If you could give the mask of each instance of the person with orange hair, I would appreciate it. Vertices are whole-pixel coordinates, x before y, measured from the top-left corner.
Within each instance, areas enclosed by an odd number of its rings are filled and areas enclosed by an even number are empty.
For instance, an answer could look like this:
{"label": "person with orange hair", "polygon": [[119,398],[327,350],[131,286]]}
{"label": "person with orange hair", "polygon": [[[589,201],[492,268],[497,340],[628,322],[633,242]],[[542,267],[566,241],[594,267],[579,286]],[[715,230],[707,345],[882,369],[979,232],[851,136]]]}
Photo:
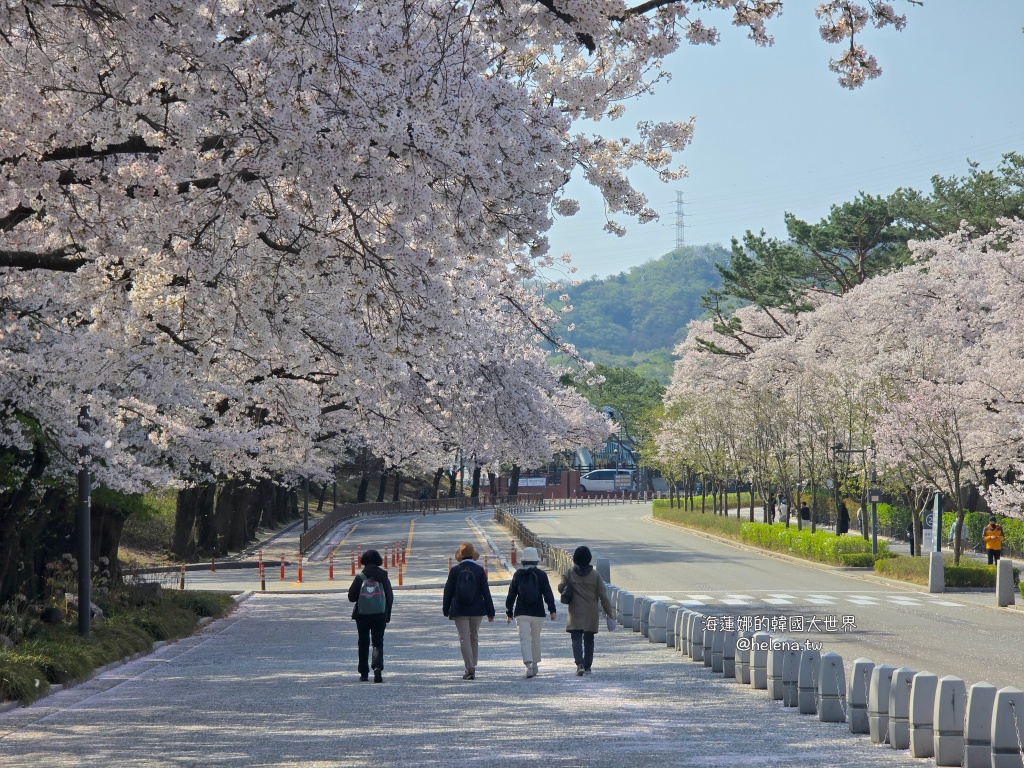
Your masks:
{"label": "person with orange hair", "polygon": [[494,622],[495,610],[488,584],[486,571],[476,561],[477,553],[472,544],[467,542],[460,545],[455,556],[457,563],[449,572],[444,590],[442,611],[445,616],[454,621],[458,632],[461,652],[465,667],[463,679],[474,680],[479,654],[479,626],[486,615],[489,622]]}

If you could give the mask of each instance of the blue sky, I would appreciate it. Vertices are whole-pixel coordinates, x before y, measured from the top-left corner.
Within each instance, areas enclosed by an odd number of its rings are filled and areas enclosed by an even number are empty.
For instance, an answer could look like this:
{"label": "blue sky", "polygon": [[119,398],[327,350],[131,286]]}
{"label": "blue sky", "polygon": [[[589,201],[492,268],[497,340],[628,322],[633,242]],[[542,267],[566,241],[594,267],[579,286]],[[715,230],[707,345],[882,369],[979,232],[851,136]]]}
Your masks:
{"label": "blue sky", "polygon": [[897,9],[909,16],[904,31],[869,29],[862,40],[883,68],[883,76],[852,92],[840,87],[826,65],[838,49],[819,39],[813,1],[789,0],[785,14],[769,27],[776,40],[773,48],[758,48],[722,14],[718,24],[723,40],[716,46],[685,46],[666,62],[674,77],[654,95],[629,104],[624,119],[599,126],[606,135],[619,135],[640,120],[697,119],[694,141],[680,156],[690,176],[664,186],[648,173],[634,176],[662,220],[643,226],[626,222],[629,232],[621,239],[603,232],[604,215],[600,197],[575,180],[569,190],[582,203],[578,215],[557,222],[550,234],[554,253],[571,252],[578,279],[615,274],[672,250],[676,236],[676,190],[683,191],[686,244],[728,243],[749,229],[784,236],[784,211],[815,222],[826,215],[830,205],[852,199],[859,191],[887,195],[900,186],[929,190],[932,175],[965,175],[968,157],[991,169],[1007,151],[1024,151],[1024,0],[928,0],[920,7],[897,1]]}

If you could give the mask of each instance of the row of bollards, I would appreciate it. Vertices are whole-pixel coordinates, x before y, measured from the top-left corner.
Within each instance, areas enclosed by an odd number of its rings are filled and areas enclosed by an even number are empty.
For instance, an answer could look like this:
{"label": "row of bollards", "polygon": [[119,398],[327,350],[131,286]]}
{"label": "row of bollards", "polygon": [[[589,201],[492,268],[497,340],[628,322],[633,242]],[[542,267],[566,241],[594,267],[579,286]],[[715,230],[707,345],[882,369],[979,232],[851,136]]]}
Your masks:
{"label": "row of bollards", "polygon": [[1024,692],[1012,686],[1000,689],[983,681],[967,688],[963,680],[952,676],[944,677],[862,659],[854,660],[848,682],[841,655],[820,650],[820,643],[802,642],[773,633],[726,630],[703,614],[677,603],[637,595],[610,585],[609,594],[618,624],[648,638],[651,643],[663,643],[693,661],[740,684],[767,691],[771,698],[825,722],[847,722],[851,733],[867,734],[873,743],[889,745],[893,750],[908,750],[916,758],[933,758],[936,766],[963,766],[967,768],[1024,768]]}

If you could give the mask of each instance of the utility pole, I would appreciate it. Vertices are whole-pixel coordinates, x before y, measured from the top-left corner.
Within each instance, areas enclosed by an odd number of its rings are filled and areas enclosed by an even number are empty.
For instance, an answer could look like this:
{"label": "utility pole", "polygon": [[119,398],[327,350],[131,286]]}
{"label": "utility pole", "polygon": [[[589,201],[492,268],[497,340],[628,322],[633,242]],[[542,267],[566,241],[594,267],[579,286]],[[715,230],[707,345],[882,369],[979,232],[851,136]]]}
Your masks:
{"label": "utility pole", "polygon": [[678,190],[676,191],[676,249],[682,248],[685,243],[685,232],[684,211],[683,192]]}

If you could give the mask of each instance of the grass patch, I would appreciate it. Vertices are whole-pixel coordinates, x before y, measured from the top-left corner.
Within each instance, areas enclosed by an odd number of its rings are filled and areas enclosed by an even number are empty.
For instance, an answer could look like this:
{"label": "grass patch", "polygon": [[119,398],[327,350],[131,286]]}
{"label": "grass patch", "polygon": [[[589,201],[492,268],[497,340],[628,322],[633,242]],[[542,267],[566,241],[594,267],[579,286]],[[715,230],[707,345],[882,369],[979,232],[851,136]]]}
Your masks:
{"label": "grass patch", "polygon": [[107,619],[94,623],[89,638],[82,638],[72,625],[38,625],[35,631],[11,650],[0,651],[0,700],[17,700],[28,703],[45,694],[51,684],[62,684],[86,678],[97,668],[131,655],[150,650],[154,641],[176,639],[191,634],[202,617],[218,617],[226,614],[234,603],[230,595],[199,592],[184,592],[126,587],[96,598]]}
{"label": "grass patch", "polygon": [[743,521],[734,517],[729,517],[696,511],[686,511],[677,507],[669,508],[667,500],[654,500],[653,515],[656,519],[663,520],[739,541],[741,540],[741,528]]}
{"label": "grass patch", "polygon": [[[961,559],[960,565],[954,565],[953,554],[943,554],[945,587],[962,588],[994,588],[996,584],[996,567],[978,563],[968,559]],[[929,557],[912,557],[900,555],[876,562],[875,569],[880,575],[925,586],[928,584],[930,561]],[[1014,568],[1015,577],[1019,576],[1019,569]]]}
{"label": "grass patch", "polygon": [[[653,514],[656,519],[664,520],[738,541],[763,549],[782,552],[811,560],[839,565],[844,564],[843,556],[854,555],[871,557],[870,543],[859,536],[838,536],[828,531],[817,531],[812,534],[809,526],[799,530],[795,525],[755,523],[746,522],[737,518],[685,510],[675,507],[669,508],[667,500],[654,500]],[[885,542],[879,542],[879,558],[889,555]]]}

